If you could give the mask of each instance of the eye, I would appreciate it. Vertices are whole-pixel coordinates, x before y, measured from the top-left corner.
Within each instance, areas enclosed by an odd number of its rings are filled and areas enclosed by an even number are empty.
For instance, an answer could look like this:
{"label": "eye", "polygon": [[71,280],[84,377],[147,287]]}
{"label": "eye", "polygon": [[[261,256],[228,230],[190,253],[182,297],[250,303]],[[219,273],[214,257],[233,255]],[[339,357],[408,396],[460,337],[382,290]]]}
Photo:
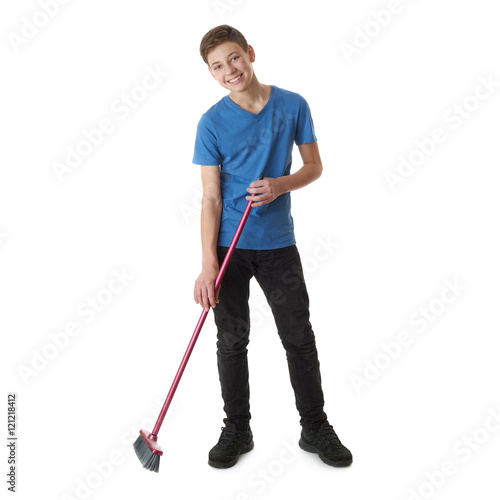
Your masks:
{"label": "eye", "polygon": [[220,69],[221,66],[220,65],[216,65],[218,66],[214,67],[214,70],[216,70]]}
{"label": "eye", "polygon": [[236,60],[240,57],[239,56],[235,56],[231,59]]}

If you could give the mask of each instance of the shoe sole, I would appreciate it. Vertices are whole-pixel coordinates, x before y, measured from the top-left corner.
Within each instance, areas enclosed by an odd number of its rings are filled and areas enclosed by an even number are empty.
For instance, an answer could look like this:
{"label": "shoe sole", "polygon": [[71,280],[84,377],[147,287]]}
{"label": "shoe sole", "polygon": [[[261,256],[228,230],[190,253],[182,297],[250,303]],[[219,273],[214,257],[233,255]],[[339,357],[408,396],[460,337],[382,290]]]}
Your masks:
{"label": "shoe sole", "polygon": [[208,463],[212,467],[221,469],[225,469],[229,468],[233,466],[237,463],[240,456],[242,454],[249,452],[254,449],[254,444],[253,439],[236,457],[235,459],[229,462],[225,463],[217,462],[209,460]]}
{"label": "shoe sole", "polygon": [[305,442],[301,438],[299,441],[299,447],[303,450],[308,452],[317,454],[324,463],[336,467],[344,467],[348,466],[352,464],[352,459],[343,461],[333,461],[327,458],[315,447]]}

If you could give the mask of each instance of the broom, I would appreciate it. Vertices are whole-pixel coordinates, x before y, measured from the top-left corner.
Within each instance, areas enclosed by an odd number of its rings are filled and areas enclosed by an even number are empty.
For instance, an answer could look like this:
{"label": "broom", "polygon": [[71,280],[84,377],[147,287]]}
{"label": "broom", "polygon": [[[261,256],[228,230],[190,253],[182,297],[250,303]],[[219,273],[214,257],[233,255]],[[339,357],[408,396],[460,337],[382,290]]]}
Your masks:
{"label": "broom", "polygon": [[[133,446],[137,456],[145,469],[156,472],[160,471],[159,470],[160,457],[164,454],[157,441],[159,431],[191,354],[207,316],[209,312],[204,309],[199,319],[193,334],[183,357],[170,389],[155,425],[151,433],[143,429],[140,430],[140,434]],[[222,280],[235,249],[251,210],[251,206],[253,202],[249,200],[243,214],[218,273],[215,283],[215,295],[220,288]],[[264,176],[262,173],[258,180],[262,180]]]}

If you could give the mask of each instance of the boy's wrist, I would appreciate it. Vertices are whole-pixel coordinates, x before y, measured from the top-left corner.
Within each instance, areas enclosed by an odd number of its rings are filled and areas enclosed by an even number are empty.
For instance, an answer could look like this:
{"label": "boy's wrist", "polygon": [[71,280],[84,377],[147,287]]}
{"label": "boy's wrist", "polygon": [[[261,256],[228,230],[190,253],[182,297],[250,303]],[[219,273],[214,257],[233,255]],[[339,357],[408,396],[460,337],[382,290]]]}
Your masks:
{"label": "boy's wrist", "polygon": [[205,269],[214,269],[219,267],[218,260],[216,256],[209,256],[202,258],[202,268]]}
{"label": "boy's wrist", "polygon": [[287,180],[289,180],[286,178],[290,176],[282,176],[277,178],[276,179],[278,186],[278,191],[277,196],[280,196],[290,191]]}

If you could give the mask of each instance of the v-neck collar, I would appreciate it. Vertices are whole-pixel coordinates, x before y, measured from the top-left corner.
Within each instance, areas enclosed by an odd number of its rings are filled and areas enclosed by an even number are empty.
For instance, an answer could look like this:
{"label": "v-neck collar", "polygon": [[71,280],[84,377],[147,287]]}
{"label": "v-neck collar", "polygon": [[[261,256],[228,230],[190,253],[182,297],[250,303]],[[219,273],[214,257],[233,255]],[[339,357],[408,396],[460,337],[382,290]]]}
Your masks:
{"label": "v-neck collar", "polygon": [[247,115],[252,116],[256,118],[263,114],[265,111],[269,106],[271,101],[274,97],[275,92],[274,90],[274,86],[270,84],[270,89],[271,89],[269,97],[266,103],[262,109],[257,113],[253,113],[244,109],[233,101],[232,100],[229,96],[230,95],[226,95],[225,98],[229,105],[235,108],[241,112]]}

